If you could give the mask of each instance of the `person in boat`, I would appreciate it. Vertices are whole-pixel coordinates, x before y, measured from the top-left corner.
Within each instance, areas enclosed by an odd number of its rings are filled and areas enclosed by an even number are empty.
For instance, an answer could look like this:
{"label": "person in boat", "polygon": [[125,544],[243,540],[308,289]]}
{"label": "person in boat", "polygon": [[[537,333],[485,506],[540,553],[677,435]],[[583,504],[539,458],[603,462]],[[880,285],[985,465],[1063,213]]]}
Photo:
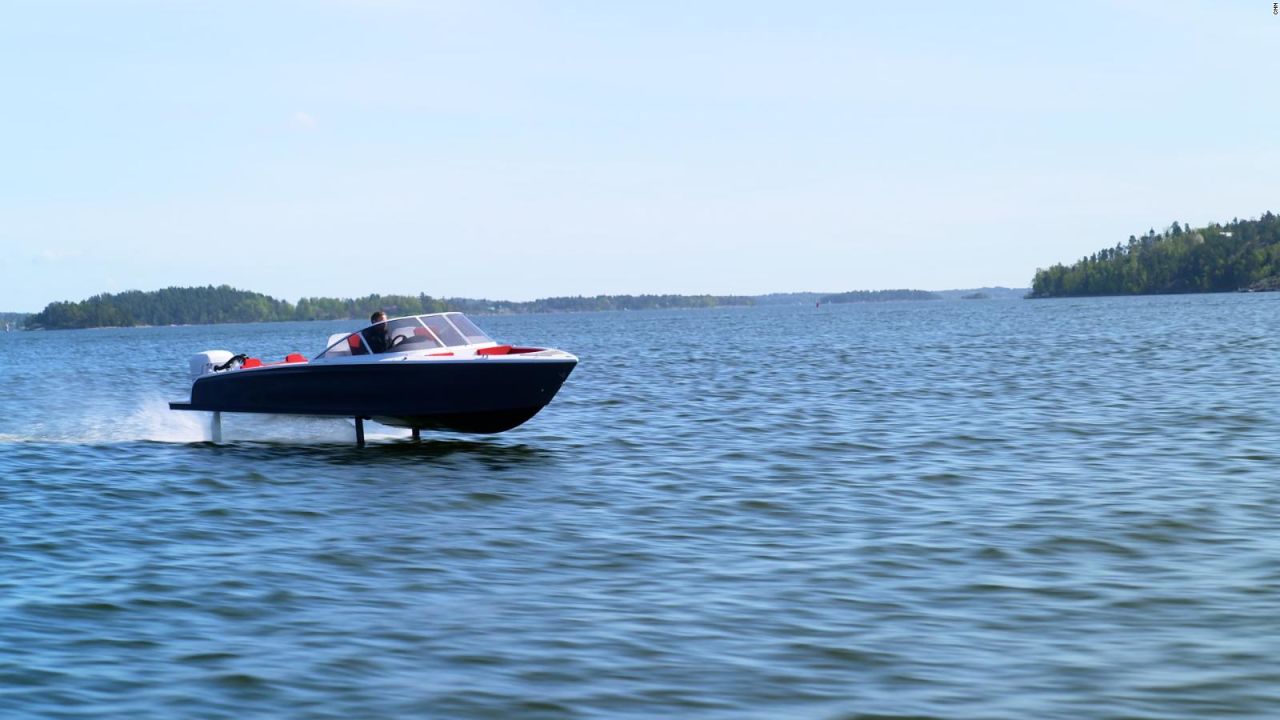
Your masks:
{"label": "person in boat", "polygon": [[386,352],[391,346],[392,339],[389,332],[386,313],[381,309],[371,314],[370,321],[373,326],[364,332],[369,345],[369,351],[375,354]]}

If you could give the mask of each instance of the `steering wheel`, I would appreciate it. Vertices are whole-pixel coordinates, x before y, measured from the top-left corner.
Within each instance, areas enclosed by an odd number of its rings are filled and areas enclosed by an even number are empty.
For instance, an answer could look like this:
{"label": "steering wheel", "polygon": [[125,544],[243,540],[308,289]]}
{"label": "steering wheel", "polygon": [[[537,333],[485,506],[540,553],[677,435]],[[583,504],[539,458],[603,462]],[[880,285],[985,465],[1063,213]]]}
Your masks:
{"label": "steering wheel", "polygon": [[409,336],[405,335],[396,335],[392,340],[387,349],[391,350],[408,341]]}

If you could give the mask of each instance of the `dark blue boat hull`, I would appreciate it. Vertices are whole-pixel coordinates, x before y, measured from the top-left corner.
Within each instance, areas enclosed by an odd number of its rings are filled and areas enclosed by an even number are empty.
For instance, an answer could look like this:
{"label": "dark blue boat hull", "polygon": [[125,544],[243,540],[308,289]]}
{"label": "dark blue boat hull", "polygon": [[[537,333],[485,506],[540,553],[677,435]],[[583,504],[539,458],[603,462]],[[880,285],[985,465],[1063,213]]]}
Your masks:
{"label": "dark blue boat hull", "polygon": [[576,365],[576,360],[545,360],[531,361],[472,360],[459,362],[384,362],[361,364],[299,364],[204,375],[193,383],[190,403],[169,403],[172,409],[225,412],[286,414],[368,418],[393,426],[475,433],[493,433],[511,429],[528,420],[550,402]]}

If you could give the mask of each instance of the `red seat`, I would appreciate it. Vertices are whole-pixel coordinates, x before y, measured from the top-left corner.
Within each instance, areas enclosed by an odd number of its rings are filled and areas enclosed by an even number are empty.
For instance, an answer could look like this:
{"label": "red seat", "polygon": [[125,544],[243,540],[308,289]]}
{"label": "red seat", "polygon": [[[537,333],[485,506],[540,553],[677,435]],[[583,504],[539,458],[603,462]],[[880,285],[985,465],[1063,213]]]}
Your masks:
{"label": "red seat", "polygon": [[289,353],[285,358],[285,363],[304,363],[308,361],[302,354],[298,353]]}
{"label": "red seat", "polygon": [[481,355],[502,355],[509,354],[512,349],[512,345],[500,345],[492,347],[477,349],[476,354]]}
{"label": "red seat", "polygon": [[347,337],[347,341],[351,355],[362,355],[369,354],[369,350],[363,344],[359,333],[354,333]]}
{"label": "red seat", "polygon": [[246,358],[243,362],[241,369],[248,369],[252,368],[261,367],[263,364],[261,360],[257,358]]}

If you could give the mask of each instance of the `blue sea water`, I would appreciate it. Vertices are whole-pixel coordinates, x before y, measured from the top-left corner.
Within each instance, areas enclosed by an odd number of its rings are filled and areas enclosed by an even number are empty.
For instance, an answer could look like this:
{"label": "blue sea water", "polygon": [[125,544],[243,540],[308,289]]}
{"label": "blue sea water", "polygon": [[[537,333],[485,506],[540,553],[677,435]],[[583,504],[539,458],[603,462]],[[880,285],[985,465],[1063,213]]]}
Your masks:
{"label": "blue sea water", "polygon": [[326,336],[353,323],[303,323],[0,334],[0,718],[398,718],[1177,718],[1280,717],[1280,295],[1211,295],[1045,301],[958,301],[478,318],[499,339],[564,348],[583,358],[554,403],[523,427],[499,436],[427,435],[416,445],[400,430],[373,428],[368,448],[355,449],[350,421],[226,416],[224,444],[208,443],[204,416],[168,411],[166,401],[186,396],[186,356],[215,347],[272,358],[320,351]]}

